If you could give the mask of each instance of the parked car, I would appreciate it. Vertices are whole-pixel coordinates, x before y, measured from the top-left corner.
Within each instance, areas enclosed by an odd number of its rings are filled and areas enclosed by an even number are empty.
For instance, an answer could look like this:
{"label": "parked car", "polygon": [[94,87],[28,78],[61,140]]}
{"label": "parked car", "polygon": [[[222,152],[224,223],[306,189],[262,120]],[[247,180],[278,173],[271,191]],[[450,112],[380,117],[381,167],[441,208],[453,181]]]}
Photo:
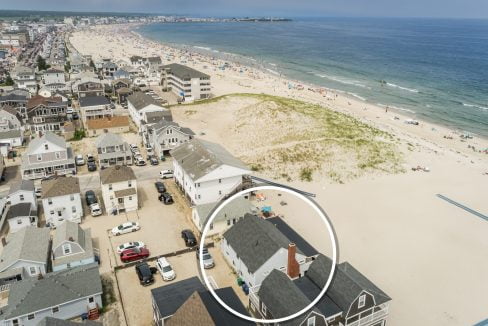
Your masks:
{"label": "parked car", "polygon": [[87,154],[86,157],[87,157],[86,161],[89,163],[90,162],[95,162],[95,159],[93,155],[91,154]]}
{"label": "parked car", "polygon": [[145,246],[145,244],[141,241],[137,241],[133,242],[127,242],[118,246],[117,249],[117,253],[120,254],[125,250],[135,248],[144,248]]}
{"label": "parked car", "polygon": [[137,222],[126,222],[122,224],[115,227],[111,230],[112,234],[116,236],[127,233],[138,231],[140,228],[139,223]]}
{"label": "parked car", "polygon": [[42,187],[38,186],[40,187],[35,187],[35,192],[36,198],[38,198],[42,197]]}
{"label": "parked car", "polygon": [[75,162],[77,166],[81,166],[85,164],[85,161],[82,155],[81,154],[77,154],[75,158]]}
{"label": "parked car", "polygon": [[165,183],[163,183],[159,181],[157,181],[156,183],[155,181],[155,186],[158,192],[158,193],[162,193],[166,192],[166,188],[164,184]]}
{"label": "parked car", "polygon": [[186,229],[181,232],[181,235],[185,242],[186,246],[191,247],[195,246],[197,245],[197,241],[195,236],[191,230],[187,229]]}
{"label": "parked car", "polygon": [[88,171],[92,172],[97,170],[97,167],[95,162],[88,162],[87,165]]}
{"label": "parked car", "polygon": [[98,203],[98,200],[94,191],[91,190],[87,190],[85,194],[85,199],[88,207],[95,203]]}
{"label": "parked car", "polygon": [[136,265],[135,268],[138,277],[141,285],[146,286],[151,284],[154,283],[154,278],[150,267],[148,263],[144,262]]}
{"label": "parked car", "polygon": [[[202,259],[204,268],[207,269],[213,268],[215,265],[214,261],[211,255],[205,247],[204,250],[202,252]],[[198,260],[200,256],[201,255],[197,255]]]}
{"label": "parked car", "polygon": [[138,149],[138,146],[135,144],[130,144],[129,146],[131,150]]}
{"label": "parked car", "polygon": [[145,160],[141,157],[137,157],[135,161],[135,165],[138,166],[145,166],[146,164]]}
{"label": "parked car", "polygon": [[159,159],[158,161],[157,157],[153,156],[151,156],[149,160],[151,165],[158,165],[159,163]]}
{"label": "parked car", "polygon": [[156,266],[162,277],[164,281],[170,281],[176,278],[176,274],[167,260],[163,257],[162,257],[157,260],[156,265]]}
{"label": "parked car", "polygon": [[166,179],[173,178],[173,170],[163,170],[161,171],[160,171],[159,175],[161,179]]}
{"label": "parked car", "polygon": [[121,261],[125,263],[128,262],[140,260],[149,257],[149,250],[145,248],[139,248],[141,249],[135,248],[131,248],[133,249],[128,249],[123,251],[120,255]]}
{"label": "parked car", "polygon": [[166,205],[169,205],[174,203],[174,201],[172,197],[169,193],[165,192],[159,195],[158,199]]}
{"label": "parked car", "polygon": [[72,115],[72,119],[74,120],[78,120],[79,118],[79,116],[77,112],[74,112]]}
{"label": "parked car", "polygon": [[94,217],[98,216],[102,214],[102,211],[100,206],[99,203],[94,203],[89,206],[90,208],[91,215]]}

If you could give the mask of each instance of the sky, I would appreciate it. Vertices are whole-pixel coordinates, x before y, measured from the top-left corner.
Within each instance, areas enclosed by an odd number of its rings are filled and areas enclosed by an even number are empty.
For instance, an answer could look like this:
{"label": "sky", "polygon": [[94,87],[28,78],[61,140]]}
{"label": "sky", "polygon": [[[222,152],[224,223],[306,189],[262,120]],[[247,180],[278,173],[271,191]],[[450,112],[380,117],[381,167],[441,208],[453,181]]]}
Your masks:
{"label": "sky", "polygon": [[0,0],[0,9],[39,10],[83,11],[124,12],[167,13],[201,16],[283,16],[289,17],[308,16],[344,16],[387,17],[427,17],[450,18],[488,18],[488,0],[170,0],[33,0]]}

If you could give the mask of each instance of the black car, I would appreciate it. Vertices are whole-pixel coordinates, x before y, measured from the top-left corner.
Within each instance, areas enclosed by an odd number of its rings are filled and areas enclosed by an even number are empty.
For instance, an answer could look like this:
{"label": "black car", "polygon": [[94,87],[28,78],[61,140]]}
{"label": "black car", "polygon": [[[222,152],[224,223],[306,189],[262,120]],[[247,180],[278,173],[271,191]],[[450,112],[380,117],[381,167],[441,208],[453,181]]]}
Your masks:
{"label": "black car", "polygon": [[89,191],[86,191],[85,196],[86,202],[88,206],[89,206],[95,203],[98,203],[98,201],[94,191],[90,190],[87,190]]}
{"label": "black car", "polygon": [[74,120],[78,120],[79,118],[79,117],[78,113],[74,112],[72,115],[72,119]]}
{"label": "black car", "polygon": [[175,203],[174,202],[172,197],[169,193],[165,192],[161,194],[160,194],[158,198],[160,202],[161,201],[167,205]]}
{"label": "black car", "polygon": [[155,182],[155,186],[158,192],[159,193],[161,194],[166,192],[166,188],[164,184],[165,183],[163,183],[159,181],[157,182]]}
{"label": "black car", "polygon": [[87,165],[88,171],[92,172],[97,170],[97,167],[95,162],[87,162]]}
{"label": "black car", "polygon": [[186,246],[191,247],[195,246],[197,245],[197,241],[195,236],[191,230],[187,229],[186,229],[181,232],[181,235],[185,242]]}
{"label": "black car", "polygon": [[149,265],[145,262],[136,265],[135,268],[138,277],[141,285],[146,286],[151,284],[155,281],[154,280],[153,274]]}

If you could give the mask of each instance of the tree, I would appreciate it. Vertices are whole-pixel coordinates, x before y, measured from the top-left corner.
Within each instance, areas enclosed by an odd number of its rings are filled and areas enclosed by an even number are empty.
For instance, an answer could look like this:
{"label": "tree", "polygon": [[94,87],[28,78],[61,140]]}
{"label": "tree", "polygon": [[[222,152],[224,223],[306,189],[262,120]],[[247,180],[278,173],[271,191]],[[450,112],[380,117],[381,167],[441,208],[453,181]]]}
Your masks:
{"label": "tree", "polygon": [[71,69],[71,66],[69,61],[67,61],[64,67],[65,70],[68,74]]}
{"label": "tree", "polygon": [[5,82],[5,84],[3,85],[8,86],[13,86],[14,84],[14,82],[10,75],[7,75]]}
{"label": "tree", "polygon": [[94,69],[95,69],[95,65],[93,61],[94,60],[90,60],[89,66],[93,68]]}
{"label": "tree", "polygon": [[37,66],[39,71],[45,70],[51,67],[49,66],[51,65],[46,64],[46,60],[41,56],[39,55],[37,58]]}

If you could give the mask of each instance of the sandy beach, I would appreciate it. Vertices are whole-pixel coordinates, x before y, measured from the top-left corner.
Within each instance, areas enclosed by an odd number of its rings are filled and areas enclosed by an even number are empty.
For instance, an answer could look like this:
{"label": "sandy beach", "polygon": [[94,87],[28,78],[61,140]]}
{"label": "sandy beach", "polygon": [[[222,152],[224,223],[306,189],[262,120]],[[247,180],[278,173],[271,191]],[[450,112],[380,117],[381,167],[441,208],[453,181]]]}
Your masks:
{"label": "sandy beach", "polygon": [[[471,325],[487,318],[488,266],[488,221],[441,199],[437,195],[442,195],[488,216],[488,155],[479,151],[488,147],[488,140],[477,137],[470,139],[460,139],[460,132],[441,126],[421,121],[419,125],[405,124],[407,117],[398,112],[369,104],[334,91],[321,89],[291,81],[270,73],[232,63],[223,71],[219,69],[223,61],[181,49],[177,49],[142,38],[131,31],[131,26],[109,25],[75,31],[70,38],[72,44],[81,54],[90,55],[95,59],[110,58],[127,62],[132,55],[161,56],[163,63],[177,62],[185,64],[211,75],[213,96],[240,93],[270,94],[317,104],[348,115],[392,135],[401,157],[402,173],[369,171],[338,181],[326,174],[336,162],[327,162],[308,183],[292,177],[288,183],[300,189],[316,194],[316,200],[328,214],[336,230],[341,261],[349,261],[387,293],[391,298],[389,325]],[[258,105],[255,100],[243,96],[200,105],[172,107],[174,120],[184,126],[190,128],[201,138],[220,143],[237,157],[249,157],[269,150],[266,131],[274,135],[278,128],[267,130],[262,126],[272,123],[269,116],[256,117],[253,127],[240,126],[247,110]],[[283,209],[287,222],[301,232],[320,250],[324,232],[305,217],[300,205],[279,207],[273,199],[268,200],[276,209]],[[296,115],[290,122],[289,132],[297,133],[315,124],[302,115]],[[263,170],[256,174],[276,180],[277,175]],[[412,171],[418,165],[429,168],[430,172]],[[348,160],[350,154],[333,159]],[[288,140],[284,140],[284,149],[292,143]],[[288,172],[298,168],[290,164]],[[242,133],[250,135],[243,141]]]}

